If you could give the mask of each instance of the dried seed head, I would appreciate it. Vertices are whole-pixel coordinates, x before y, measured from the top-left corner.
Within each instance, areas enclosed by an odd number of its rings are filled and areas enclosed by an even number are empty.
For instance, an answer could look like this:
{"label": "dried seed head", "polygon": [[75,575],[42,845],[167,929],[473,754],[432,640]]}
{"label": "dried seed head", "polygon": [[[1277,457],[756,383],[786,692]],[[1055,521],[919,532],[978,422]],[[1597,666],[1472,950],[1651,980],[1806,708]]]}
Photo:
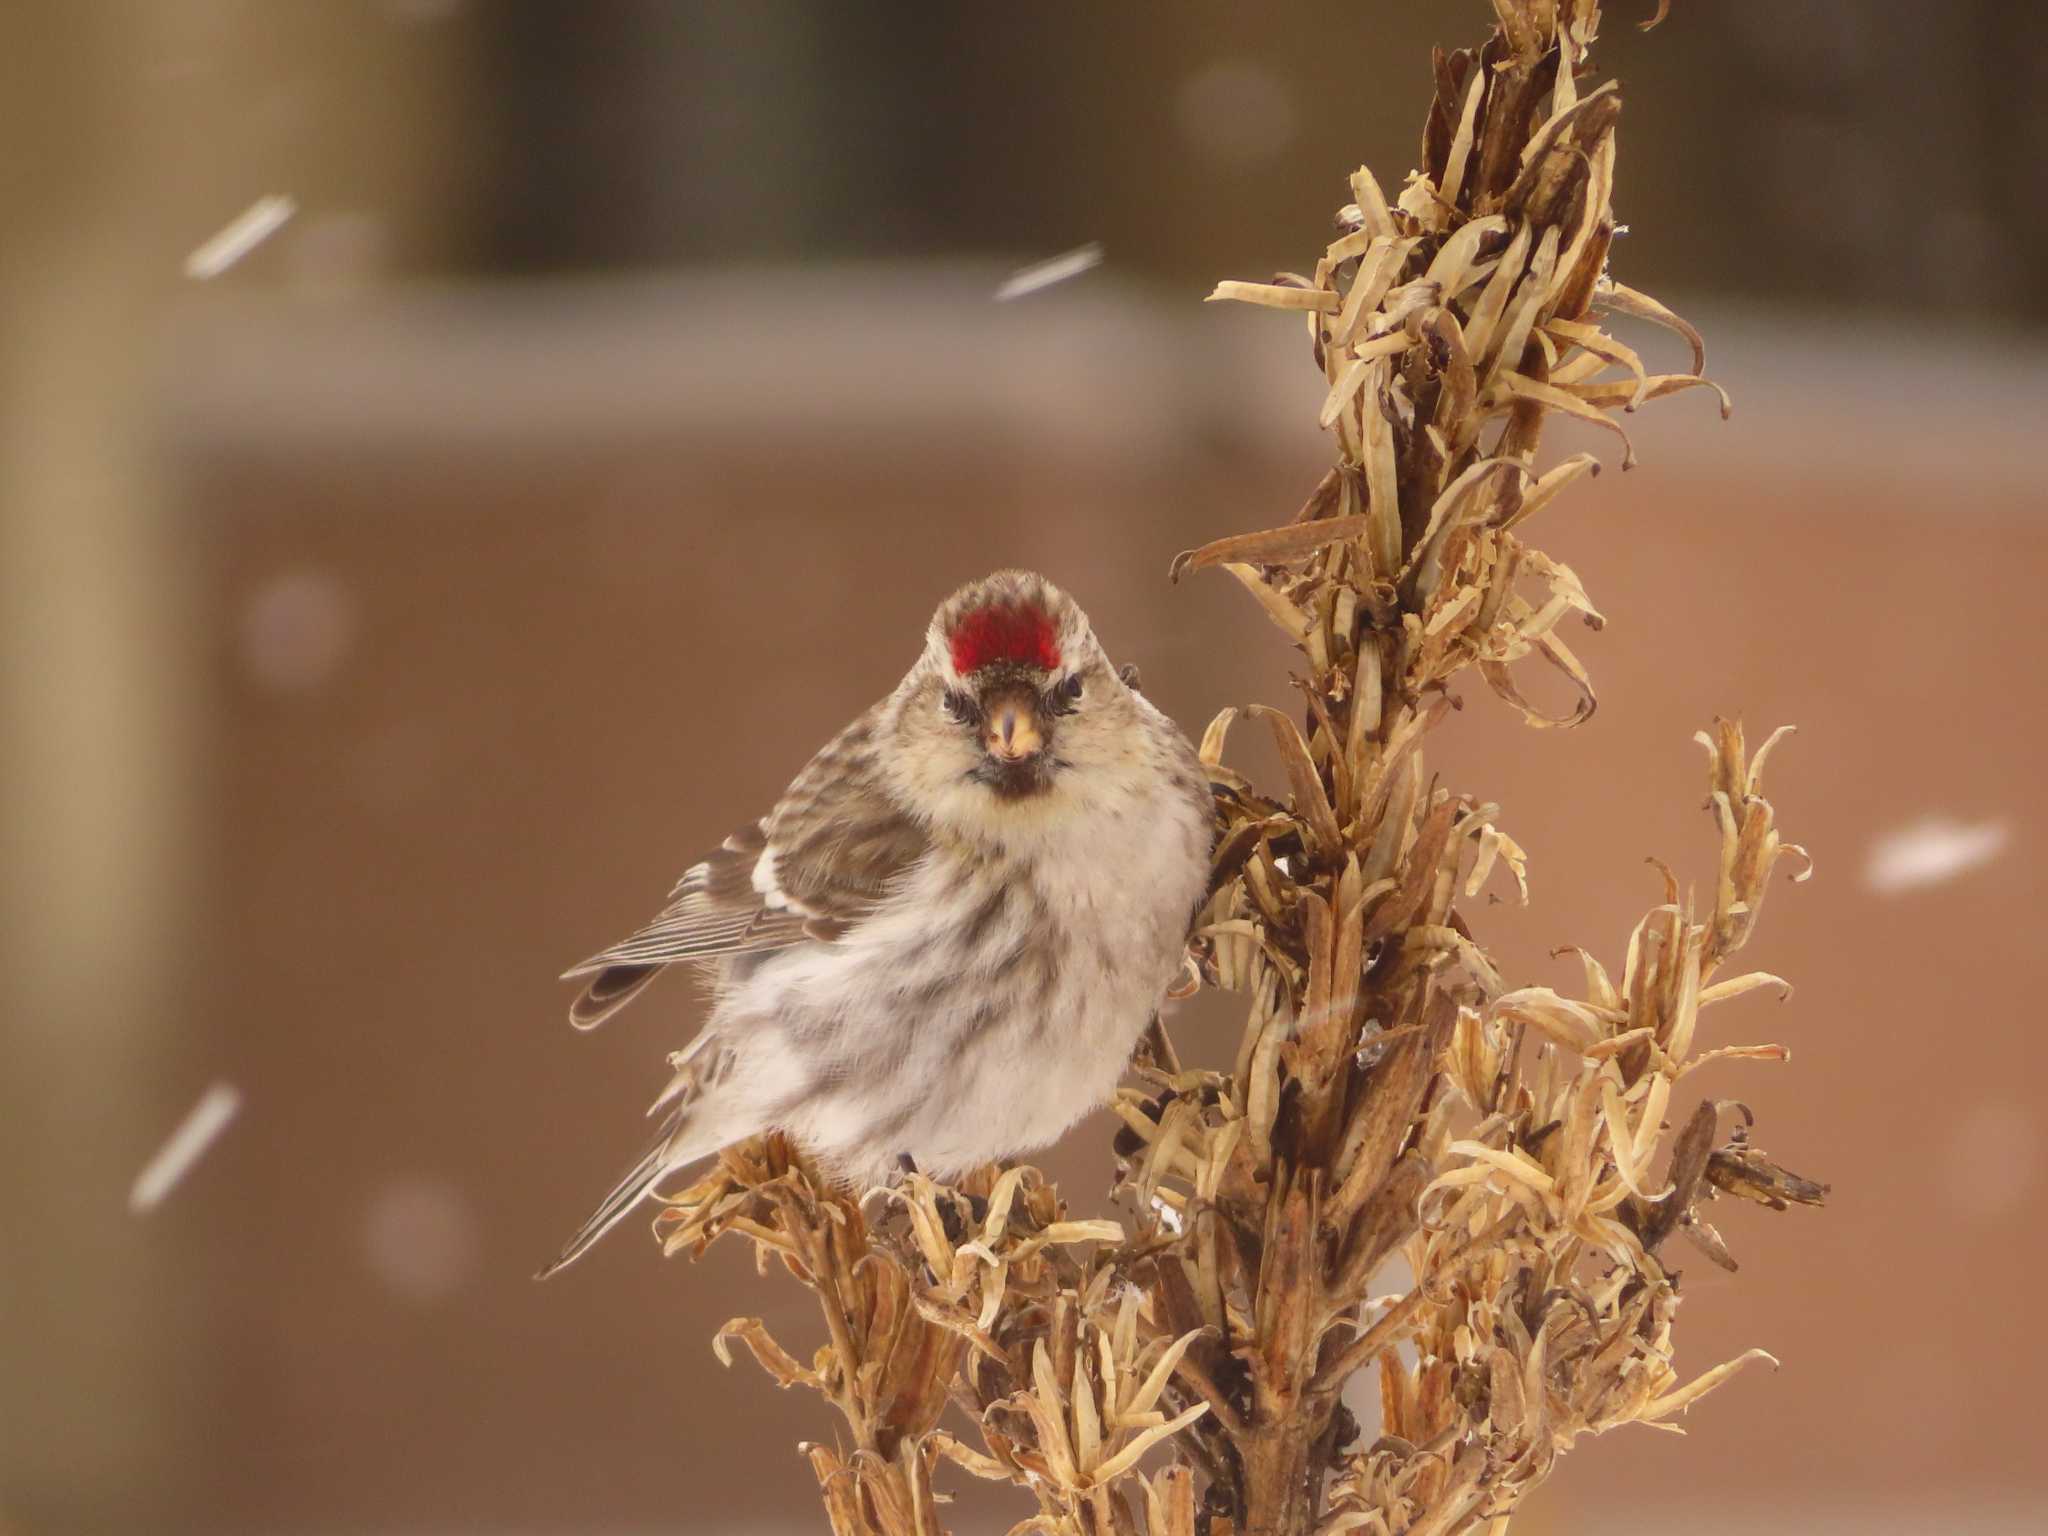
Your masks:
{"label": "dried seed head", "polygon": [[[1674,1418],[1760,1351],[1681,1383],[1670,1362],[1678,1283],[1662,1257],[1674,1232],[1734,1268],[1702,1206],[1722,1193],[1782,1208],[1827,1194],[1720,1129],[1719,1104],[1676,1104],[1692,1070],[1787,1058],[1778,1045],[1702,1046],[1724,1004],[1780,980],[1762,971],[1716,981],[1719,966],[1751,936],[1783,843],[1760,779],[1776,735],[1751,757],[1732,722],[1703,735],[1719,855],[1711,900],[1699,911],[1672,874],[1612,968],[1581,949],[1582,995],[1503,981],[1465,914],[1501,868],[1527,900],[1527,861],[1493,804],[1440,786],[1423,756],[1468,667],[1533,726],[1576,726],[1595,710],[1594,688],[1564,631],[1606,622],[1572,568],[1524,543],[1527,524],[1599,464],[1586,453],[1539,465],[1542,428],[1554,413],[1602,425],[1634,457],[1615,415],[1707,381],[1698,332],[1609,273],[1618,91],[1578,88],[1600,22],[1596,0],[1493,0],[1498,28],[1482,50],[1438,54],[1421,164],[1394,199],[1361,167],[1312,275],[1220,284],[1211,296],[1286,311],[1306,326],[1337,459],[1290,521],[1182,552],[1169,575],[1227,571],[1303,657],[1300,713],[1254,705],[1284,768],[1284,793],[1267,793],[1223,760],[1239,710],[1222,711],[1200,744],[1219,820],[1213,874],[1189,949],[1201,978],[1248,1000],[1232,1071],[1185,1069],[1161,1030],[1112,1104],[1122,1221],[1077,1220],[1032,1169],[985,1169],[949,1189],[914,1174],[864,1203],[828,1183],[779,1137],[734,1147],[659,1222],[669,1252],[739,1235],[817,1293],[828,1341],[805,1366],[751,1318],[729,1323],[714,1348],[741,1342],[778,1382],[820,1391],[846,1419],[852,1450],[808,1449],[836,1535],[932,1536],[936,1463],[1024,1489],[1038,1511],[1017,1528],[1069,1536],[1210,1535],[1249,1528],[1279,1536],[1440,1536],[1501,1520],[1581,1434]],[[1608,327],[1614,316],[1664,327],[1690,343],[1690,368],[1662,374]],[[1348,1378],[1375,1369],[1384,1434],[1364,1449],[1341,1398]],[[1030,649],[1032,636],[1007,619],[961,640],[966,651]],[[934,1427],[949,1401],[965,1409],[981,1449]],[[1376,1277],[1398,1255],[1413,1278],[1401,1295],[1379,1295]],[[1531,662],[1555,673],[1564,702],[1529,696]]]}

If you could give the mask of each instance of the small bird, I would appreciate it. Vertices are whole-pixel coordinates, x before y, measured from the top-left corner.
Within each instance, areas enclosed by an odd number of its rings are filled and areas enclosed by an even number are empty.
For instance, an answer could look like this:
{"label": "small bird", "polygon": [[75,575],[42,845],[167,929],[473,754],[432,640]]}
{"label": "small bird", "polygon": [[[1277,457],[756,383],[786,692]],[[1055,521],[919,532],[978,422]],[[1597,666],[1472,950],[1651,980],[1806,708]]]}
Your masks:
{"label": "small bird", "polygon": [[896,689],[845,728],[797,775],[773,810],[688,871],[648,926],[565,973],[590,980],[569,1015],[579,1029],[594,1028],[634,998],[666,967],[687,962],[708,972],[714,1003],[704,1030],[670,1060],[675,1074],[648,1114],[665,1114],[660,1134],[541,1277],[569,1265],[675,1172],[742,1138],[783,1130],[838,1178],[883,1183],[906,1162],[939,1178],[1048,1144],[1109,1096],[1182,963],[1189,925],[1206,885],[1212,841],[1211,795],[1201,763],[1182,733],[1108,662],[1079,606],[1040,575],[1010,569],[964,587],[937,608],[918,659]]}

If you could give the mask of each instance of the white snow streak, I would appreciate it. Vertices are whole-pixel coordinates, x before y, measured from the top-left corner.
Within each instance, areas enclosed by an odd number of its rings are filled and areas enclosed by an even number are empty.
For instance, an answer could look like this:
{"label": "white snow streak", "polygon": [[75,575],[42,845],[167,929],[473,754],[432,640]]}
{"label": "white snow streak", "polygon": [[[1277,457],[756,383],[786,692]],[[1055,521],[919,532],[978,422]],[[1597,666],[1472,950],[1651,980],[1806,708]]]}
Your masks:
{"label": "white snow streak", "polygon": [[1928,816],[1880,837],[1873,846],[1864,871],[1869,886],[1881,895],[1894,895],[1952,880],[1991,861],[2002,852],[2011,835],[2008,823],[2001,821],[1966,824],[1940,816]]}
{"label": "white snow streak", "polygon": [[1089,243],[1063,254],[1017,270],[999,287],[994,296],[996,302],[1008,302],[1024,297],[1075,277],[1099,265],[1103,259],[1103,247],[1098,243]]}
{"label": "white snow streak", "polygon": [[240,1093],[231,1085],[221,1081],[209,1087],[192,1110],[138,1175],[129,1195],[130,1212],[141,1213],[154,1208],[176,1187],[237,1114],[240,1106]]}
{"label": "white snow streak", "polygon": [[286,223],[296,213],[296,205],[290,197],[270,194],[259,199],[222,229],[188,255],[183,268],[185,277],[202,281],[216,277],[236,264]]}

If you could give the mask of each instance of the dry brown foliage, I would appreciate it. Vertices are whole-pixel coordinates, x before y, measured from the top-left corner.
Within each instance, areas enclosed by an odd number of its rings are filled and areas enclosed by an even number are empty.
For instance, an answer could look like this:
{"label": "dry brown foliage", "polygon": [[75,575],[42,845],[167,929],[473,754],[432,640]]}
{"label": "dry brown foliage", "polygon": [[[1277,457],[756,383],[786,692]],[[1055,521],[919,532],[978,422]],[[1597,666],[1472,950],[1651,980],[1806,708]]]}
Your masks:
{"label": "dry brown foliage", "polygon": [[[1599,17],[1594,0],[1495,0],[1497,29],[1481,50],[1438,54],[1421,166],[1391,203],[1365,168],[1312,275],[1220,285],[1215,295],[1303,314],[1340,457],[1292,522],[1186,552],[1173,574],[1222,566],[1305,657],[1301,712],[1252,706],[1286,763],[1287,795],[1266,796],[1221,761],[1235,710],[1213,722],[1201,747],[1219,797],[1215,882],[1192,943],[1205,978],[1249,997],[1249,1020],[1230,1072],[1183,1068],[1158,1030],[1117,1099],[1121,1221],[1075,1220],[1035,1170],[1011,1167],[946,1187],[914,1175],[863,1200],[834,1188],[779,1138],[736,1147],[661,1217],[668,1252],[738,1233],[818,1294],[829,1340],[808,1363],[787,1355],[754,1318],[725,1327],[780,1383],[816,1389],[841,1412],[845,1439],[806,1447],[836,1536],[926,1536],[941,1529],[940,1463],[1025,1490],[1046,1533],[1446,1536],[1485,1523],[1495,1532],[1578,1436],[1636,1422],[1661,1429],[1761,1350],[1681,1382],[1671,1363],[1676,1284],[1663,1252],[1674,1234],[1734,1268],[1704,1209],[1722,1192],[1783,1208],[1826,1192],[1771,1163],[1711,1098],[1675,1109],[1695,1069],[1733,1059],[1784,1061],[1778,1045],[1703,1046],[1701,1011],[1781,980],[1721,971],[1750,933],[1783,852],[1760,775],[1780,731],[1752,754],[1731,722],[1701,734],[1720,857],[1710,899],[1696,905],[1674,877],[1629,937],[1618,977],[1584,950],[1581,996],[1503,982],[1459,911],[1498,872],[1522,887],[1524,859],[1491,805],[1437,786],[1423,766],[1425,735],[1455,704],[1448,685],[1468,665],[1535,725],[1575,725],[1593,711],[1593,689],[1560,626],[1602,619],[1570,568],[1523,543],[1524,525],[1595,462],[1578,453],[1539,473],[1533,464],[1545,419],[1563,413],[1624,434],[1611,413],[1706,383],[1699,335],[1659,304],[1607,276],[1618,91],[1579,88]],[[1689,369],[1659,374],[1603,326],[1616,314],[1655,322],[1691,344]],[[1535,658],[1568,680],[1577,703],[1549,713],[1523,694],[1517,664]],[[1360,1371],[1376,1372],[1379,1433],[1365,1444],[1344,1387]]]}

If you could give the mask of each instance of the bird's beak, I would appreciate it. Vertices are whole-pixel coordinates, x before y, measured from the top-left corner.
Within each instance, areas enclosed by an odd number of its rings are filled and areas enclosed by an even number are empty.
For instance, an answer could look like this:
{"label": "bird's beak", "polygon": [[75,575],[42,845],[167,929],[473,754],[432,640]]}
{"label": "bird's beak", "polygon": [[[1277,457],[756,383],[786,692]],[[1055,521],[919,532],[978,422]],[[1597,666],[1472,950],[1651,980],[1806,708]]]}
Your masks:
{"label": "bird's beak", "polygon": [[1034,703],[1029,698],[1009,697],[993,702],[985,714],[984,746],[990,756],[1002,762],[1022,762],[1035,756],[1043,750],[1045,743],[1037,719]]}

